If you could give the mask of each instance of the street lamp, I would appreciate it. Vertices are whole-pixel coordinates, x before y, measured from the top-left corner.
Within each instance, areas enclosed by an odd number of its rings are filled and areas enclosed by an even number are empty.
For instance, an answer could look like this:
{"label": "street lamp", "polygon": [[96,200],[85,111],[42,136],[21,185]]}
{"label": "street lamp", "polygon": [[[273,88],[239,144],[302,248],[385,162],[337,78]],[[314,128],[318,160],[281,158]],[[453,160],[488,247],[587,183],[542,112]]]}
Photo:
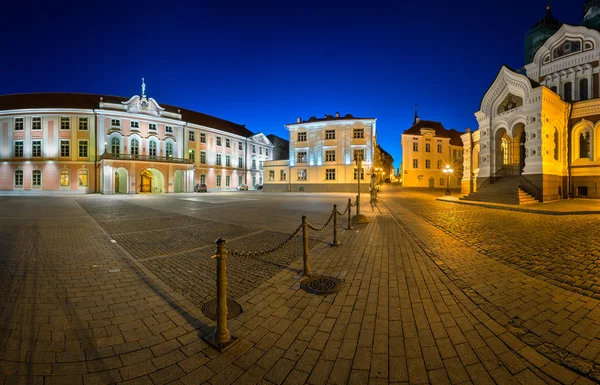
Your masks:
{"label": "street lamp", "polygon": [[450,175],[452,174],[454,170],[449,166],[451,165],[446,165],[446,166],[443,170],[443,171],[446,176],[446,183],[447,187],[446,190],[445,195],[451,195],[449,184]]}

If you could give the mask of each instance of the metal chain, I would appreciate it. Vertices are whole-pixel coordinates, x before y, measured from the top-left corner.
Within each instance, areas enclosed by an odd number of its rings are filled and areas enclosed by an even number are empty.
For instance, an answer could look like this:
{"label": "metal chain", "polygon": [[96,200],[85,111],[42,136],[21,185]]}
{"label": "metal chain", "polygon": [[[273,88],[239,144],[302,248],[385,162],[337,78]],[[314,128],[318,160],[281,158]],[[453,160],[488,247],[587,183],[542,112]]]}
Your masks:
{"label": "metal chain", "polygon": [[239,257],[257,257],[266,255],[274,252],[279,250],[288,244],[298,233],[302,229],[302,225],[299,225],[297,229],[293,233],[293,234],[284,241],[275,247],[271,249],[265,251],[249,252],[239,251],[235,249],[231,249],[227,252],[230,256]]}
{"label": "metal chain", "polygon": [[351,208],[352,207],[356,207],[357,203],[357,202],[356,200],[354,204],[350,203]]}
{"label": "metal chain", "polygon": [[346,210],[342,213],[339,212],[339,210],[336,210],[338,215],[342,216],[346,214],[350,207],[347,204],[346,206]]}
{"label": "metal chain", "polygon": [[317,231],[321,231],[325,229],[329,224],[333,218],[333,217],[335,213],[333,211],[331,215],[323,227],[319,228],[313,226],[309,223],[307,221],[307,226],[312,230]]}

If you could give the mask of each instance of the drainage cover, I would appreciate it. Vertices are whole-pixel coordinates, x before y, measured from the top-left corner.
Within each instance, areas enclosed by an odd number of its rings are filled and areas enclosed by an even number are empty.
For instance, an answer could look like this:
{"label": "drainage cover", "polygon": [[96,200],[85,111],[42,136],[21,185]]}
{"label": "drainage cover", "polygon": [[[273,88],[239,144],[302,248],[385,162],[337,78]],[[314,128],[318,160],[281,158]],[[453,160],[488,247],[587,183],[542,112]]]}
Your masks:
{"label": "drainage cover", "polygon": [[343,280],[334,277],[324,276],[314,276],[309,278],[308,278],[301,282],[301,288],[310,293],[320,295],[326,295],[339,292],[343,289],[345,284]]}
{"label": "drainage cover", "polygon": [[[214,299],[207,302],[203,305],[201,309],[204,315],[213,321],[217,319],[217,301],[218,300]],[[242,308],[240,304],[233,300],[229,299],[227,301],[228,312],[227,319],[231,319],[237,316],[243,312]]]}

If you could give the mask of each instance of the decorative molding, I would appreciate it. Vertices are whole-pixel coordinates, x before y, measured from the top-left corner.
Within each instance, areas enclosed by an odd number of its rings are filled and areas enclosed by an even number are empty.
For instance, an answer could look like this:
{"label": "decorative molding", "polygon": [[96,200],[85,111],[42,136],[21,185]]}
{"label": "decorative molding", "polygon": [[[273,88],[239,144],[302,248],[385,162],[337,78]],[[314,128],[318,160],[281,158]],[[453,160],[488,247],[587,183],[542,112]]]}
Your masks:
{"label": "decorative molding", "polygon": [[152,98],[147,99],[145,95],[142,95],[142,97],[135,95],[125,102],[120,102],[125,108],[127,112],[132,113],[143,113],[155,116],[162,116],[165,109],[159,106],[157,102]]}

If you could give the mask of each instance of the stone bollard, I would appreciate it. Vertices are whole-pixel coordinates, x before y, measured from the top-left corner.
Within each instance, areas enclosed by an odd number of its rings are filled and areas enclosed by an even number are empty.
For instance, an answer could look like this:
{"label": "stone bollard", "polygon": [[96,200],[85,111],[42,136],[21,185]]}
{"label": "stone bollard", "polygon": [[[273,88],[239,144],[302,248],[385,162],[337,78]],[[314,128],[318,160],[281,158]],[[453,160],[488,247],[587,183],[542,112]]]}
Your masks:
{"label": "stone bollard", "polygon": [[340,245],[340,243],[337,238],[337,205],[334,204],[333,209],[333,240],[330,244],[330,246],[336,246]]}
{"label": "stone bollard", "polygon": [[302,215],[302,227],[303,249],[303,276],[307,277],[311,275],[311,272],[309,260],[308,234],[308,228],[307,219],[306,215]]}
{"label": "stone bollard", "polygon": [[346,229],[348,230],[352,230],[353,229],[351,225],[351,200],[349,197],[348,202],[348,224]]}
{"label": "stone bollard", "polygon": [[217,276],[217,288],[216,311],[217,318],[215,331],[204,339],[206,342],[219,351],[224,351],[234,343],[237,342],[237,338],[229,333],[227,326],[227,317],[228,313],[227,300],[227,288],[226,265],[227,254],[226,245],[226,240],[220,237],[216,242]]}

